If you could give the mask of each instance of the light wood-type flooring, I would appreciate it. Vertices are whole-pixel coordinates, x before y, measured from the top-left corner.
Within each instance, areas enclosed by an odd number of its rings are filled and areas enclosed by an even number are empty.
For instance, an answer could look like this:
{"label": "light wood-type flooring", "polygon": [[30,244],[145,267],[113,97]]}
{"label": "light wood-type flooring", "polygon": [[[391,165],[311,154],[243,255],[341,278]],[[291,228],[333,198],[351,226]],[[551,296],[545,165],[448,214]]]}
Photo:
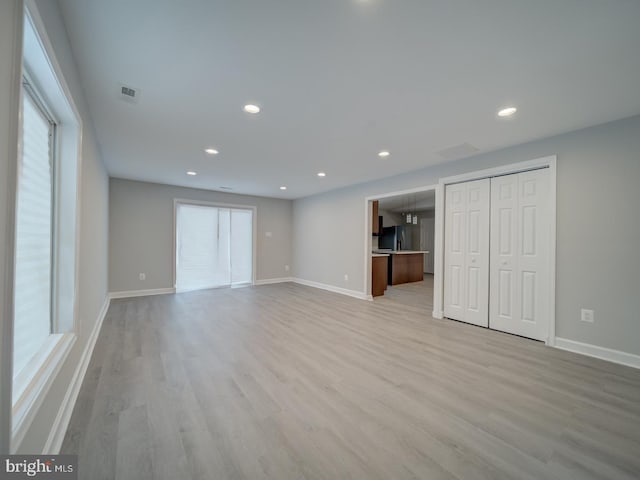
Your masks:
{"label": "light wood-type flooring", "polygon": [[547,347],[534,341],[431,316],[430,277],[424,282],[394,287],[372,303],[292,283],[233,289],[223,289],[113,301],[106,317],[65,438],[62,453],[79,453],[81,480],[296,479],[383,479],[640,479],[640,371]]}

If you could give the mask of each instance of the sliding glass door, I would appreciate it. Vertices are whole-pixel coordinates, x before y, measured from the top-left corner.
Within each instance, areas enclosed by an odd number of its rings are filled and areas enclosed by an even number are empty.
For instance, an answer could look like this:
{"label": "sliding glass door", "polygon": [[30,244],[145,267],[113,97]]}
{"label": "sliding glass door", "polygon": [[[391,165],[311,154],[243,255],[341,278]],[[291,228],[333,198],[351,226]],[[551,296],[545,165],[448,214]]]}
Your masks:
{"label": "sliding glass door", "polygon": [[182,203],[176,204],[176,289],[181,291],[210,288],[245,283],[251,283],[253,275],[253,210]]}

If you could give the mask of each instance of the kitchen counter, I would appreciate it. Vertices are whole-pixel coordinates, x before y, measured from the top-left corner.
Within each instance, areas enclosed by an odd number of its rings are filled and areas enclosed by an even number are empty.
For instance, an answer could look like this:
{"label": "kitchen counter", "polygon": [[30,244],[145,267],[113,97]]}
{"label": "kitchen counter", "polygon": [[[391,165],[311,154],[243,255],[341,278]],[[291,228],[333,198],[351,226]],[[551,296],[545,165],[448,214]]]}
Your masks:
{"label": "kitchen counter", "polygon": [[400,250],[396,251],[384,249],[377,249],[372,251],[372,257],[381,256],[388,256],[387,280],[389,285],[395,285],[412,282],[422,281],[424,268],[424,255],[430,253],[428,251]]}

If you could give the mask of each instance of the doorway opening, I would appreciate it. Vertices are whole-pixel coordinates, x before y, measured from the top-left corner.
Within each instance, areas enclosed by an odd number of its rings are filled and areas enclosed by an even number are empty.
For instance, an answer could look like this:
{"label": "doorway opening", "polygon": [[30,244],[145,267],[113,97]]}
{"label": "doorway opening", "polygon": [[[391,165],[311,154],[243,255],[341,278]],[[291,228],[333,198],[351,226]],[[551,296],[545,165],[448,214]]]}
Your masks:
{"label": "doorway opening", "polygon": [[178,292],[212,288],[248,285],[253,283],[255,270],[254,237],[255,208],[247,207],[175,201],[175,230],[174,283]]}
{"label": "doorway opening", "polygon": [[386,303],[398,302],[432,314],[434,293],[434,269],[436,228],[438,224],[436,220],[436,196],[437,184],[367,197],[365,208],[367,213],[365,251],[365,290],[367,298]]}

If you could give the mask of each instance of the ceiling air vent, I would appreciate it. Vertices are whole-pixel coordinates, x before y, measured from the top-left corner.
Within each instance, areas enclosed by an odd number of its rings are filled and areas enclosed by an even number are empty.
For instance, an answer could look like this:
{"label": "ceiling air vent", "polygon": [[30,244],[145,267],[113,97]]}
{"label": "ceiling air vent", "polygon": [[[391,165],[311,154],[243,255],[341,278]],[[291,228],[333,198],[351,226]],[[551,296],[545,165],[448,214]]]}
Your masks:
{"label": "ceiling air vent", "polygon": [[480,151],[477,147],[465,142],[461,144],[441,150],[436,153],[446,160],[453,160],[462,158],[470,156]]}
{"label": "ceiling air vent", "polygon": [[133,103],[138,103],[140,91],[135,88],[121,84],[119,86],[119,98],[128,102]]}

